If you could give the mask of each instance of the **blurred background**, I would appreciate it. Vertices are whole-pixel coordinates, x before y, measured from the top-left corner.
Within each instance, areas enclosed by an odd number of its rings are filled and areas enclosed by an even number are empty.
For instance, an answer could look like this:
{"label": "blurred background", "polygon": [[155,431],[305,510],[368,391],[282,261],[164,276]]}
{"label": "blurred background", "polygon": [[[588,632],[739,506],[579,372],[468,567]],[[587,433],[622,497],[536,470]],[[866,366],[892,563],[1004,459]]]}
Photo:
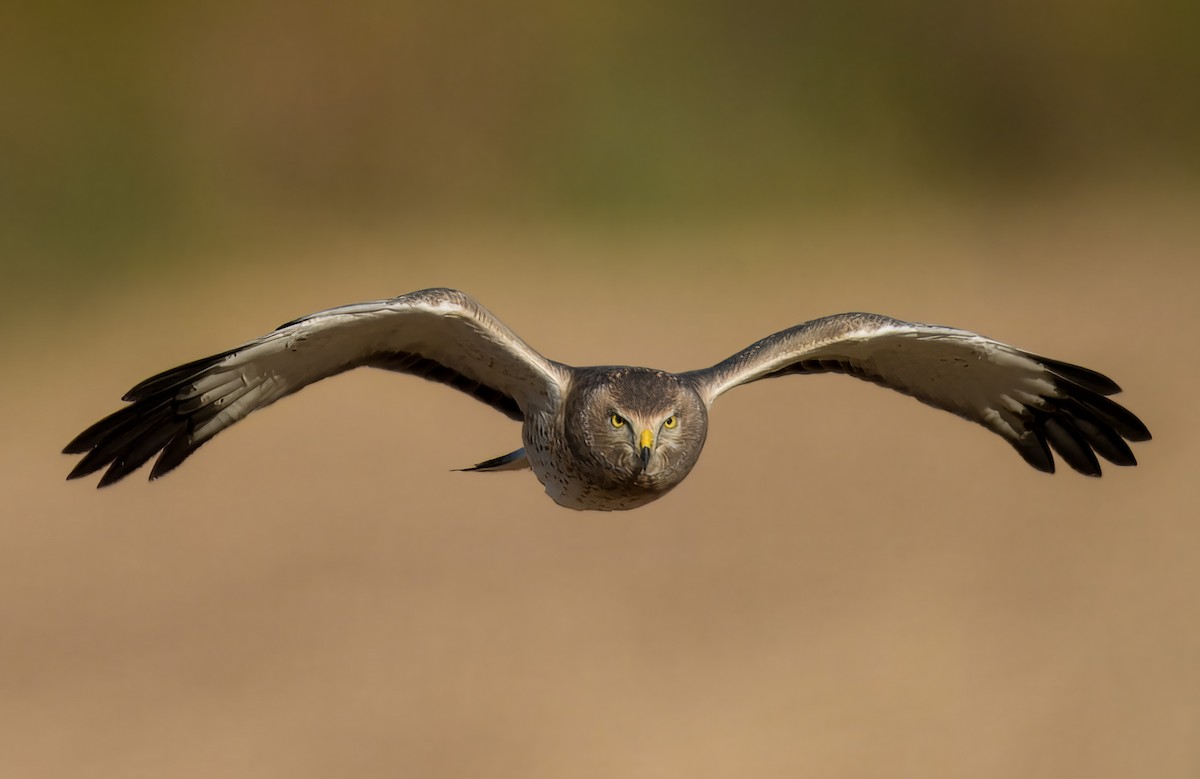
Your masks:
{"label": "blurred background", "polygon": [[[9,3],[0,26],[0,384],[0,494],[5,495],[0,553],[0,776],[277,776],[1179,776],[1200,776],[1200,500],[1194,476],[1200,428],[1193,402],[1200,245],[1200,5],[1181,2],[558,3],[520,0],[508,3]],[[551,504],[531,475],[449,472],[517,447],[518,427],[477,403],[416,379],[361,371],[314,387],[227,432],[168,478],[148,486],[140,474],[102,493],[62,480],[72,463],[59,449],[146,375],[236,344],[306,312],[435,285],[473,293],[546,355],[572,364],[637,363],[679,371],[713,363],[766,334],[819,315],[857,309],[956,325],[1113,375],[1157,439],[1135,450],[1143,465],[1093,479],[1035,474],[1000,440],[906,399],[839,376],[762,383],[722,398],[702,461],[687,484],[649,508],[617,515],[575,514]]]}

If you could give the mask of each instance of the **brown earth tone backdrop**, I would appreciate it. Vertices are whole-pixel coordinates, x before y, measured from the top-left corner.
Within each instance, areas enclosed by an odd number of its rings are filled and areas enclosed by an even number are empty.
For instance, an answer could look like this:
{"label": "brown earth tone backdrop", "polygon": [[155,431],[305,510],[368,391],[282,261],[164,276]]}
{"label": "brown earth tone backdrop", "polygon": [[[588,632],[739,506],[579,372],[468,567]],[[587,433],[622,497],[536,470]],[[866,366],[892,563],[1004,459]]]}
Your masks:
{"label": "brown earth tone backdrop", "polygon": [[[358,244],[347,238],[230,259],[228,274],[209,278],[182,263],[62,305],[33,310],[4,340],[0,480],[4,502],[0,574],[0,775],[28,777],[620,776],[1189,777],[1200,771],[1200,492],[1193,474],[1200,450],[1194,395],[1199,235],[1188,204],[1177,200],[983,212],[952,210],[846,216],[841,222],[767,223],[609,234],[487,226]],[[548,356],[576,363],[632,362],[679,370],[712,363],[766,333],[820,314],[857,308],[958,325],[1114,375],[1157,439],[1136,447],[1140,467],[1108,470],[1102,479],[1036,473],[985,430],[842,376],[793,378],[742,388],[718,402],[706,451],[691,479],[661,502],[626,514],[576,513],[554,506],[529,473],[465,474],[449,470],[514,448],[519,428],[471,399],[416,379],[363,370],[313,387],[237,425],[165,479],[148,485],[142,472],[105,492],[62,480],[72,461],[57,450],[147,374],[247,339],[299,313],[436,284],[468,288]]]}
{"label": "brown earth tone backdrop", "polygon": [[[411,777],[549,779],[896,777],[1197,779],[1200,770],[1200,417],[1194,402],[1200,322],[1200,2],[855,1],[358,2],[243,0],[10,3],[0,27],[0,708],[0,779]],[[553,505],[529,473],[463,474],[451,470],[516,448],[518,426],[466,397],[413,378],[363,371],[314,386],[224,433],[168,478],[148,485],[141,473],[105,492],[62,480],[74,461],[58,450],[149,374],[245,341],[298,314],[436,285],[469,290],[548,356],[577,364],[621,362],[681,370],[711,364],[766,334],[819,315],[855,309],[959,326],[1112,375],[1155,435],[1134,470],[1109,468],[1102,479],[1036,473],[987,431],[845,376],[801,377],[741,388],[718,401],[706,450],[690,480],[663,501],[628,514],[577,514]]]}

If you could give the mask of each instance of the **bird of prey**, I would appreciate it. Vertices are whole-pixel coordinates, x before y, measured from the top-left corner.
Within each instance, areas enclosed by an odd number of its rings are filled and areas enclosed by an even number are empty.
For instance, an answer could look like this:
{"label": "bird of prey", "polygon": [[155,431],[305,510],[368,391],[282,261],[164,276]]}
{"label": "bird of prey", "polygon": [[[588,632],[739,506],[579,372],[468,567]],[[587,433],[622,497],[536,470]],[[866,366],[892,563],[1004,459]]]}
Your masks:
{"label": "bird of prey", "polygon": [[65,447],[65,453],[84,455],[67,477],[72,480],[105,469],[98,486],[114,484],[158,454],[149,476],[152,480],[172,470],[216,434],[252,413],[314,382],[362,365],[419,376],[463,391],[522,424],[522,448],[464,470],[485,471],[531,468],[551,498],[562,506],[582,510],[617,510],[638,507],[665,495],[692,471],[705,441],[709,411],[715,399],[738,385],[779,376],[832,372],[874,382],[984,426],[1008,441],[1035,470],[1054,472],[1052,449],[1077,472],[1097,477],[1102,472],[1096,454],[1116,465],[1137,464],[1127,442],[1150,440],[1149,430],[1135,415],[1107,397],[1121,391],[1115,382],[1092,370],[1035,355],[966,330],[898,320],[870,313],[848,313],[815,319],[764,338],[709,368],[681,373],[627,366],[573,367],[542,356],[469,295],[450,289],[427,289],[389,299],[342,306],[297,319],[240,346],[166,371],[137,384],[122,398],[129,404],[83,431]]}

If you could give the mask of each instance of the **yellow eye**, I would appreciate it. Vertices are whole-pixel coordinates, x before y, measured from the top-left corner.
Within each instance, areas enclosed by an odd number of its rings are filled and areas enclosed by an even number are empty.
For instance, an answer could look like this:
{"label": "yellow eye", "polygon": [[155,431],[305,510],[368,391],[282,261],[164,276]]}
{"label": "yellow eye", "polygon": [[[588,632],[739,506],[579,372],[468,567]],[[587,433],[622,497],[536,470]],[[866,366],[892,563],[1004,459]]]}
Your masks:
{"label": "yellow eye", "polygon": [[664,428],[669,429],[673,429],[677,427],[678,423],[678,417],[675,415],[671,415],[663,424]]}
{"label": "yellow eye", "polygon": [[614,413],[610,418],[611,425],[615,428],[622,428],[625,424],[625,420],[619,416]]}

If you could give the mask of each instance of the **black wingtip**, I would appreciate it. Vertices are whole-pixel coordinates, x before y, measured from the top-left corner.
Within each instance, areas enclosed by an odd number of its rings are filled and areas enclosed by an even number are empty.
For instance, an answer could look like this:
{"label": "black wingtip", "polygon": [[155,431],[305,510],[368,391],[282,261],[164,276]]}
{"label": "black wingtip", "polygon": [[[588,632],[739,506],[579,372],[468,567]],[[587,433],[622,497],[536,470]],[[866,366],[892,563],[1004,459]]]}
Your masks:
{"label": "black wingtip", "polygon": [[114,463],[101,477],[97,484],[97,489],[101,489],[113,485],[128,475],[129,470],[117,467],[118,464]]}
{"label": "black wingtip", "polygon": [[103,418],[84,430],[72,439],[63,449],[63,454],[86,454],[92,451],[111,431],[130,419],[132,415],[129,407],[125,407]]}
{"label": "black wingtip", "polygon": [[1055,462],[1049,446],[1044,435],[1038,426],[1034,425],[1029,428],[1023,436],[1016,438],[1004,437],[1013,447],[1027,464],[1039,471],[1049,474],[1054,474],[1056,469]]}
{"label": "black wingtip", "polygon": [[1113,380],[1107,376],[1096,371],[1073,364],[1038,356],[1033,357],[1052,373],[1072,383],[1105,396],[1120,393],[1122,388]]}
{"label": "black wingtip", "polygon": [[1151,440],[1151,435],[1146,425],[1134,414],[1110,398],[1087,388],[1077,386],[1068,388],[1067,395],[1081,404],[1099,420],[1110,426],[1122,437],[1129,441],[1138,442]]}
{"label": "black wingtip", "polygon": [[183,364],[145,379],[126,392],[122,399],[126,402],[135,402],[155,395],[167,389],[176,388],[194,379],[210,367],[218,363],[239,349],[232,349]]}
{"label": "black wingtip", "polygon": [[1100,466],[1094,451],[1069,417],[1062,415],[1043,415],[1039,420],[1049,442],[1053,449],[1077,472],[1091,476],[1099,476],[1101,472]]}
{"label": "black wingtip", "polygon": [[1069,396],[1064,398],[1051,399],[1047,402],[1073,424],[1084,439],[1096,453],[1112,464],[1120,466],[1133,466],[1138,463],[1128,444],[1117,429],[1104,421],[1104,416],[1075,397]]}
{"label": "black wingtip", "polygon": [[1138,418],[1130,413],[1131,421],[1136,423],[1136,427],[1131,427],[1130,431],[1136,435],[1128,436],[1128,439],[1135,442],[1144,442],[1152,440],[1153,436],[1143,422]]}
{"label": "black wingtip", "polygon": [[89,475],[99,469],[102,465],[95,468],[87,467],[84,461],[79,461],[66,476],[66,480],[69,481],[79,479]]}

